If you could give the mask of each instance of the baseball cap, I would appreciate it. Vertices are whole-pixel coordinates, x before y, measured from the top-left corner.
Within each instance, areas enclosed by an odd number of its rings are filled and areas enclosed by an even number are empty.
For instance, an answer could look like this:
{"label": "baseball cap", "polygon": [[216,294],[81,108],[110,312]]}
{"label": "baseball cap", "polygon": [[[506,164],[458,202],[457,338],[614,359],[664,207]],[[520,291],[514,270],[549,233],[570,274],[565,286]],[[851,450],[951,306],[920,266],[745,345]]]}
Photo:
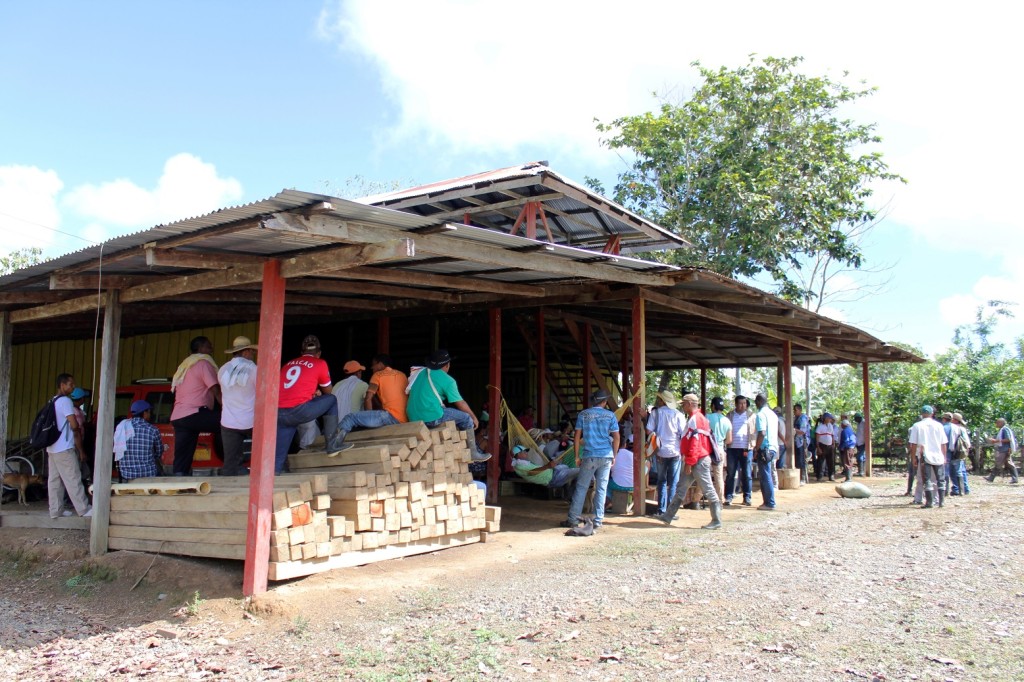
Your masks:
{"label": "baseball cap", "polygon": [[450,363],[452,359],[449,353],[446,349],[437,349],[431,353],[427,360],[427,365],[430,370],[439,370]]}
{"label": "baseball cap", "polygon": [[932,406],[926,404],[922,406],[921,411],[920,409],[921,414],[934,414],[934,410]]}
{"label": "baseball cap", "polygon": [[139,416],[146,411],[151,409],[151,405],[146,401],[141,399],[134,401],[131,405],[131,411],[133,415]]}
{"label": "baseball cap", "polygon": [[302,351],[315,351],[321,349],[320,341],[316,335],[307,335],[302,342]]}
{"label": "baseball cap", "polygon": [[357,361],[351,360],[344,364],[343,371],[347,374],[353,374],[358,371],[364,371],[366,368],[361,364]]}
{"label": "baseball cap", "polygon": [[73,400],[77,400],[86,397],[91,393],[87,390],[80,387],[76,387],[69,396]]}

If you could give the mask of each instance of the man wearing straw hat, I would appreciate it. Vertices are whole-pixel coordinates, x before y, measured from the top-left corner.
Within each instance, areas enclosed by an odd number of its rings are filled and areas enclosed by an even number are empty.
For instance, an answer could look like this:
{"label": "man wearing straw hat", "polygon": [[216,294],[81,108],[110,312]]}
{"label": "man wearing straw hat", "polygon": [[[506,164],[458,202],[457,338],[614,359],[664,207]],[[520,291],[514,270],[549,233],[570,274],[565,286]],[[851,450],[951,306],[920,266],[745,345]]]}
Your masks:
{"label": "man wearing straw hat", "polygon": [[221,429],[224,463],[221,474],[227,476],[243,475],[249,472],[242,466],[244,441],[252,438],[256,392],[256,377],[257,367],[254,361],[258,347],[246,336],[238,336],[234,340],[231,348],[224,351],[233,358],[222,366],[217,374],[222,396]]}
{"label": "man wearing straw hat", "polygon": [[672,391],[664,390],[657,394],[655,406],[648,418],[646,429],[648,436],[654,434],[657,440],[658,446],[654,454],[657,474],[658,514],[663,516],[669,503],[675,496],[679,477],[681,456],[680,449],[681,440],[686,430],[686,418],[677,410],[677,402]]}

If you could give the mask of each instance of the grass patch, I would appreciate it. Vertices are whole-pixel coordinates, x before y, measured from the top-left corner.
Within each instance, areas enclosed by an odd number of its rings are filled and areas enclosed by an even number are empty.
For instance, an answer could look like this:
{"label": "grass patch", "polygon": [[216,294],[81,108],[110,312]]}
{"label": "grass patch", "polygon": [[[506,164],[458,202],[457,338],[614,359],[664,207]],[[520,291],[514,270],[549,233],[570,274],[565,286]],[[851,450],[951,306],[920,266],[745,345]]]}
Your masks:
{"label": "grass patch", "polygon": [[465,679],[479,676],[484,668],[499,675],[503,667],[498,647],[509,638],[500,633],[486,628],[478,628],[469,633],[431,630],[426,631],[418,639],[389,643],[387,651],[381,646],[339,644],[342,664],[356,679],[374,682],[444,678]]}
{"label": "grass patch", "polygon": [[65,580],[64,587],[77,596],[83,597],[91,595],[100,584],[112,582],[118,578],[118,572],[111,567],[103,565],[93,561],[86,561],[80,567],[78,573]]}
{"label": "grass patch", "polygon": [[10,549],[0,549],[0,570],[3,574],[18,578],[23,578],[27,577],[36,571],[40,564],[41,560],[40,554],[31,550],[21,547]]}
{"label": "grass patch", "polygon": [[308,634],[310,623],[309,619],[301,615],[299,615],[294,618],[292,626],[288,631],[292,636],[299,638],[303,638]]}
{"label": "grass patch", "polygon": [[190,617],[194,617],[198,615],[201,607],[205,600],[201,598],[199,591],[195,591],[191,599],[186,604],[184,608],[185,614]]}

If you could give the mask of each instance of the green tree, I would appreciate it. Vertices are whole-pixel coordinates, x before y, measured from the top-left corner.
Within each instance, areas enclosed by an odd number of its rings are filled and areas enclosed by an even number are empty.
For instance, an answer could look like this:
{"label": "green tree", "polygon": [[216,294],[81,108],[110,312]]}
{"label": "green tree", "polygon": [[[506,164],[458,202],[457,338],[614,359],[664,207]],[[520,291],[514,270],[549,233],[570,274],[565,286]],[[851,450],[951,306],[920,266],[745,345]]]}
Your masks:
{"label": "green tree", "polygon": [[30,247],[10,252],[9,254],[0,256],[0,275],[4,275],[19,269],[31,266],[41,261],[42,250],[37,247]]}
{"label": "green tree", "polygon": [[695,62],[703,81],[688,100],[675,104],[663,100],[659,111],[624,117],[596,126],[610,149],[630,152],[634,159],[629,170],[621,174],[615,187],[616,200],[687,238],[695,247],[657,256],[678,264],[705,267],[730,276],[753,276],[767,272],[783,294],[802,302],[806,294],[792,274],[808,257],[825,251],[837,262],[859,268],[862,258],[858,245],[847,237],[847,227],[870,223],[877,216],[870,204],[873,186],[879,180],[899,180],[873,147],[880,141],[873,124],[859,124],[841,116],[840,109],[875,91],[867,87],[852,87],[826,76],[808,77],[796,71],[803,58],[766,58],[760,61],[752,56],[747,64],[737,69],[709,69]]}

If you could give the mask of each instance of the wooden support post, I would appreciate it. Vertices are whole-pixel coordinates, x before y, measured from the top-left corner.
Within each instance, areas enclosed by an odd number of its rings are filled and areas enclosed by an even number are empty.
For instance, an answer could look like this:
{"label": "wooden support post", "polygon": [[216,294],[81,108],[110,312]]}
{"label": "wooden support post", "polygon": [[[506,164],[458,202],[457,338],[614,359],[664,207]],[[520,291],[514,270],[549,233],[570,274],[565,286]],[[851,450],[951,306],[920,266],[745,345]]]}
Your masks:
{"label": "wooden support post", "polygon": [[122,309],[119,290],[110,290],[104,293],[104,321],[102,342],[99,393],[96,399],[98,409],[96,426],[97,430],[93,476],[93,515],[91,520],[90,553],[93,557],[107,553],[110,509],[111,477],[113,454],[113,437],[115,425],[115,399]]}
{"label": "wooden support post", "polygon": [[869,477],[872,475],[872,456],[871,433],[870,398],[869,364],[865,362],[862,366],[863,408],[864,437],[865,441],[865,475]]}
{"label": "wooden support post", "polygon": [[270,557],[270,532],[272,515],[277,422],[285,296],[286,283],[281,276],[281,261],[273,260],[264,264],[259,329],[257,375],[257,399],[253,433],[244,572],[243,577],[243,594],[248,597],[266,592]]}
{"label": "wooden support post", "polygon": [[489,399],[488,406],[491,417],[488,427],[488,443],[492,456],[487,465],[487,495],[490,505],[498,502],[499,480],[501,473],[500,450],[500,422],[501,380],[502,312],[500,308],[492,308],[488,311],[490,344],[489,365]]}
{"label": "wooden support post", "polygon": [[377,319],[377,353],[386,354],[390,354],[390,318],[385,317]]}
{"label": "wooden support post", "polygon": [[547,397],[548,392],[546,382],[547,371],[546,352],[545,346],[546,340],[546,331],[545,312],[543,308],[538,308],[536,316],[536,335],[537,345],[536,360],[537,370],[536,374],[537,396],[537,409],[538,421],[542,427],[549,427],[552,421],[547,411],[548,402]]}
{"label": "wooden support post", "polygon": [[784,464],[785,468],[792,468],[796,467],[794,440],[794,418],[792,388],[792,344],[786,340],[783,344],[782,382],[783,386],[782,398],[784,406],[785,431],[787,435],[786,460]]}
{"label": "wooden support post", "polygon": [[700,409],[702,413],[707,414],[707,369],[704,367],[700,367]]}
{"label": "wooden support post", "polygon": [[[0,471],[6,471],[6,447],[8,431],[8,410],[10,390],[12,340],[12,328],[8,311],[0,311]],[[2,496],[0,496],[0,504],[2,504]]]}
{"label": "wooden support post", "polygon": [[622,383],[623,393],[622,397],[623,401],[627,400],[632,394],[632,384],[630,379],[629,344],[629,338],[624,331],[620,335],[620,371],[622,379]]}
{"label": "wooden support post", "polygon": [[526,237],[530,239],[536,239],[536,229],[538,204],[535,202],[528,202],[525,207],[526,212]]}
{"label": "wooden support post", "polygon": [[[646,511],[646,496],[647,482],[645,476],[645,454],[643,421],[640,415],[644,396],[639,393],[633,402],[634,476],[634,516],[644,516]],[[644,378],[646,350],[645,309],[644,299],[638,296],[632,299],[632,380],[629,385],[635,391],[642,386]]]}
{"label": "wooden support post", "polygon": [[592,329],[590,324],[586,323],[582,325],[580,340],[580,346],[582,354],[582,366],[583,409],[588,408],[592,385],[593,359],[591,353],[591,337]]}

